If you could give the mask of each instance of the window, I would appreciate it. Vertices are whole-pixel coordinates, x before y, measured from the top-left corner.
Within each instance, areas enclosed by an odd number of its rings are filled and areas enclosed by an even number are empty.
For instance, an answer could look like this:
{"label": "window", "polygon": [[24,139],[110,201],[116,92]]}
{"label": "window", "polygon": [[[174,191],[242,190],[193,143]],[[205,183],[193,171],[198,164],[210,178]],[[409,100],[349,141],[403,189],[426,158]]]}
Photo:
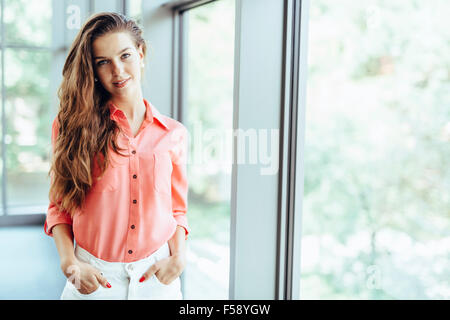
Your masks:
{"label": "window", "polygon": [[50,76],[52,54],[51,47],[52,0],[39,1],[11,0],[2,0],[3,19],[1,23],[4,36],[1,40],[2,69],[2,119],[3,133],[2,137],[4,149],[2,155],[3,174],[2,179],[2,203],[7,212],[3,211],[3,215],[11,215],[35,213],[45,213],[48,203],[48,195],[49,181],[47,177],[49,165],[49,151],[50,131],[48,125],[51,121],[50,116],[51,107]]}
{"label": "window", "polygon": [[142,0],[128,0],[127,3],[127,15],[133,19],[139,24],[137,25],[142,25]]}
{"label": "window", "polygon": [[184,273],[184,299],[228,299],[229,264],[230,220],[232,141],[231,131],[232,127],[233,103],[234,23],[234,0],[223,0],[210,3],[185,12],[187,24],[187,59],[187,82],[182,86],[186,88],[186,123],[190,136],[188,171],[189,189],[189,222],[193,231],[188,244],[189,248],[188,263]]}
{"label": "window", "polygon": [[402,1],[396,2],[374,1],[338,1],[312,0],[310,8],[309,41],[305,149],[305,185],[304,189],[300,299],[450,299],[449,265],[450,249],[450,171],[447,163],[450,158],[450,116],[448,83],[450,79],[449,30],[445,13],[450,11],[449,1]]}

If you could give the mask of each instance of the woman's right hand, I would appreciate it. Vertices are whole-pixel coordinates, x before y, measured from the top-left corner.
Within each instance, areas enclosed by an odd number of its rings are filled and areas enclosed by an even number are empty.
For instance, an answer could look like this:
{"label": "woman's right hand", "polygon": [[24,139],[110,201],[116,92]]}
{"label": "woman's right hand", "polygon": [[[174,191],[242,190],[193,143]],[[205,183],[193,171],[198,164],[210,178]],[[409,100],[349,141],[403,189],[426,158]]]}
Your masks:
{"label": "woman's right hand", "polygon": [[73,260],[65,262],[61,264],[61,268],[64,274],[68,279],[76,288],[81,294],[89,294],[97,290],[100,285],[106,288],[111,288],[111,286],[108,282],[106,278],[103,277],[100,271],[91,265],[74,258]]}

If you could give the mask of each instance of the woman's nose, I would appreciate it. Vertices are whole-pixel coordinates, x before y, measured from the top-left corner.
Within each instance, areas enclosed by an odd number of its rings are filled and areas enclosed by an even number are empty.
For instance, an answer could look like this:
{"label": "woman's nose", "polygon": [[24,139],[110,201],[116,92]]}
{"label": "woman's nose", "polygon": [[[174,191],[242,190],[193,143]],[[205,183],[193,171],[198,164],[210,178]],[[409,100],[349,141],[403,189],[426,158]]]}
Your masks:
{"label": "woman's nose", "polygon": [[122,74],[123,69],[123,65],[124,64],[115,62],[111,65],[113,65],[112,71],[114,76],[117,76]]}

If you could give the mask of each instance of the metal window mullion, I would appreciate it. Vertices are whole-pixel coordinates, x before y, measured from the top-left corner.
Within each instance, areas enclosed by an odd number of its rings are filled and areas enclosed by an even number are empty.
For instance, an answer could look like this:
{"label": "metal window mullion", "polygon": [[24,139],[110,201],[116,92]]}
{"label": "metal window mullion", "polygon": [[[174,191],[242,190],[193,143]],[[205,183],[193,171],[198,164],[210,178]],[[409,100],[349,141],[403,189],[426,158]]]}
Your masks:
{"label": "metal window mullion", "polygon": [[[171,116],[175,119],[183,123],[186,119],[185,114],[187,113],[186,106],[186,96],[185,96],[187,85],[187,74],[186,70],[187,66],[187,40],[188,36],[187,34],[188,30],[187,28],[188,12],[184,12],[173,9],[172,14],[172,70],[171,103]],[[184,295],[185,291],[185,273],[183,272],[180,277],[182,294]]]}
{"label": "metal window mullion", "polygon": [[171,98],[171,115],[174,119],[178,119],[178,113],[179,107],[178,107],[180,95],[179,94],[179,86],[182,85],[182,80],[180,77],[180,70],[179,65],[182,58],[183,53],[180,47],[181,38],[180,34],[183,33],[182,25],[181,21],[182,17],[179,11],[173,11],[172,16],[172,71],[171,69],[172,75]]}
{"label": "metal window mullion", "polygon": [[119,6],[122,10],[122,14],[126,15],[127,17],[128,13],[128,7],[129,9],[128,2],[130,0],[119,0],[119,4],[120,4]]}
{"label": "metal window mullion", "polygon": [[[282,172],[280,179],[281,192],[278,237],[278,268],[277,299],[290,300],[298,298],[300,275],[300,251],[301,233],[300,222],[302,210],[304,171],[303,162],[304,146],[304,95],[299,94],[305,92],[306,80],[305,72],[307,67],[305,58],[306,44],[305,38],[308,0],[285,0],[284,19],[284,54],[283,58],[284,74],[282,87],[284,91],[283,114],[281,126],[283,135],[280,142],[283,149],[281,153],[282,169],[286,168],[286,172]],[[304,14],[302,18],[302,9]]]}
{"label": "metal window mullion", "polygon": [[179,55],[178,59],[178,63],[176,66],[178,70],[178,86],[177,99],[178,103],[176,109],[176,119],[183,123],[187,118],[187,97],[186,95],[188,91],[188,36],[189,31],[188,28],[189,15],[189,11],[180,12],[179,18],[178,33],[178,43],[177,43]]}
{"label": "metal window mullion", "polygon": [[[228,299],[232,300],[236,300],[236,289],[235,280],[237,272],[236,263],[237,229],[236,225],[237,219],[237,197],[238,181],[237,152],[237,137],[233,136],[232,149],[232,163],[231,182],[230,217],[230,241],[229,250],[230,254],[229,261],[229,295]],[[235,6],[235,24],[234,45],[233,96],[233,130],[239,127],[239,106],[240,87],[241,57],[240,53],[241,37],[242,11],[240,7],[242,2],[236,1]]]}
{"label": "metal window mullion", "polygon": [[87,11],[88,9],[88,15],[89,17],[93,15],[96,11],[95,0],[88,0],[88,6]]}
{"label": "metal window mullion", "polygon": [[202,6],[211,2],[218,1],[216,0],[180,0],[178,1],[169,1],[163,4],[162,3],[162,7],[170,8],[173,11],[182,13],[185,11],[196,8],[197,7]]}
{"label": "metal window mullion", "polygon": [[[279,240],[284,241],[279,232],[285,223],[280,220],[280,178],[280,170],[269,174],[264,174],[256,168],[238,160],[246,156],[245,150],[237,146],[239,130],[255,129],[270,130],[279,130],[283,108],[282,103],[284,95],[282,84],[284,67],[282,63],[285,52],[283,46],[284,32],[284,1],[274,0],[265,1],[255,0],[237,0],[236,5],[236,20],[234,86],[233,129],[237,134],[233,135],[233,145],[230,252],[230,299],[270,299],[279,298],[278,291],[280,269],[278,259],[285,256],[284,245],[280,253]],[[255,223],[259,228],[255,231]],[[278,153],[278,144],[275,149]],[[256,222],[253,215],[257,216]]]}
{"label": "metal window mullion", "polygon": [[183,123],[186,119],[187,109],[186,111],[186,106],[187,80],[188,82],[187,73],[187,69],[188,65],[187,61],[188,57],[188,27],[189,11],[173,11],[173,32],[172,45],[173,49],[172,56],[172,80],[171,95],[171,116],[175,119]]}
{"label": "metal window mullion", "polygon": [[291,65],[292,57],[291,53],[292,43],[291,12],[292,4],[291,0],[286,0],[284,4],[283,22],[283,39],[284,51],[282,65],[286,67],[282,70],[283,74],[281,86],[283,91],[282,100],[281,104],[282,108],[280,118],[280,170],[279,180],[280,192],[278,215],[277,238],[277,271],[275,300],[283,300],[286,298],[287,268],[286,269],[288,255],[287,252],[287,245],[288,237],[286,236],[289,223],[288,218],[290,210],[290,202],[291,196],[290,191],[292,172],[290,156],[291,154],[291,130],[292,124],[290,123],[292,111],[290,107],[291,103],[290,85],[291,81]]}
{"label": "metal window mullion", "polygon": [[289,197],[288,204],[289,208],[287,216],[286,253],[287,251],[286,268],[286,276],[285,299],[290,301],[292,298],[293,273],[294,237],[294,230],[296,202],[295,192],[296,190],[297,151],[298,125],[298,100],[299,54],[299,17],[300,1],[294,1],[291,5],[292,10],[291,15],[292,19],[291,22],[292,33],[291,31],[291,41],[292,45],[290,54],[292,55],[291,62],[292,63],[290,72],[291,76],[290,89],[290,112],[291,116],[290,123],[291,131],[290,129],[289,146],[289,171]]}

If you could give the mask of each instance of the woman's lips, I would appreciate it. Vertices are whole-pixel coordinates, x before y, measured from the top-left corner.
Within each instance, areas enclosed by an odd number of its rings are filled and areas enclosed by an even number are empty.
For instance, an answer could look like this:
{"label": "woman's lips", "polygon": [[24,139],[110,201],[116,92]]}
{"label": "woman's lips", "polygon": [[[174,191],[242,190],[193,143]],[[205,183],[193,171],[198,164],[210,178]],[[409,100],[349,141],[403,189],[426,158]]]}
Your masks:
{"label": "woman's lips", "polygon": [[128,82],[131,79],[129,78],[122,81],[118,82],[115,82],[113,83],[115,87],[120,88],[124,87]]}

